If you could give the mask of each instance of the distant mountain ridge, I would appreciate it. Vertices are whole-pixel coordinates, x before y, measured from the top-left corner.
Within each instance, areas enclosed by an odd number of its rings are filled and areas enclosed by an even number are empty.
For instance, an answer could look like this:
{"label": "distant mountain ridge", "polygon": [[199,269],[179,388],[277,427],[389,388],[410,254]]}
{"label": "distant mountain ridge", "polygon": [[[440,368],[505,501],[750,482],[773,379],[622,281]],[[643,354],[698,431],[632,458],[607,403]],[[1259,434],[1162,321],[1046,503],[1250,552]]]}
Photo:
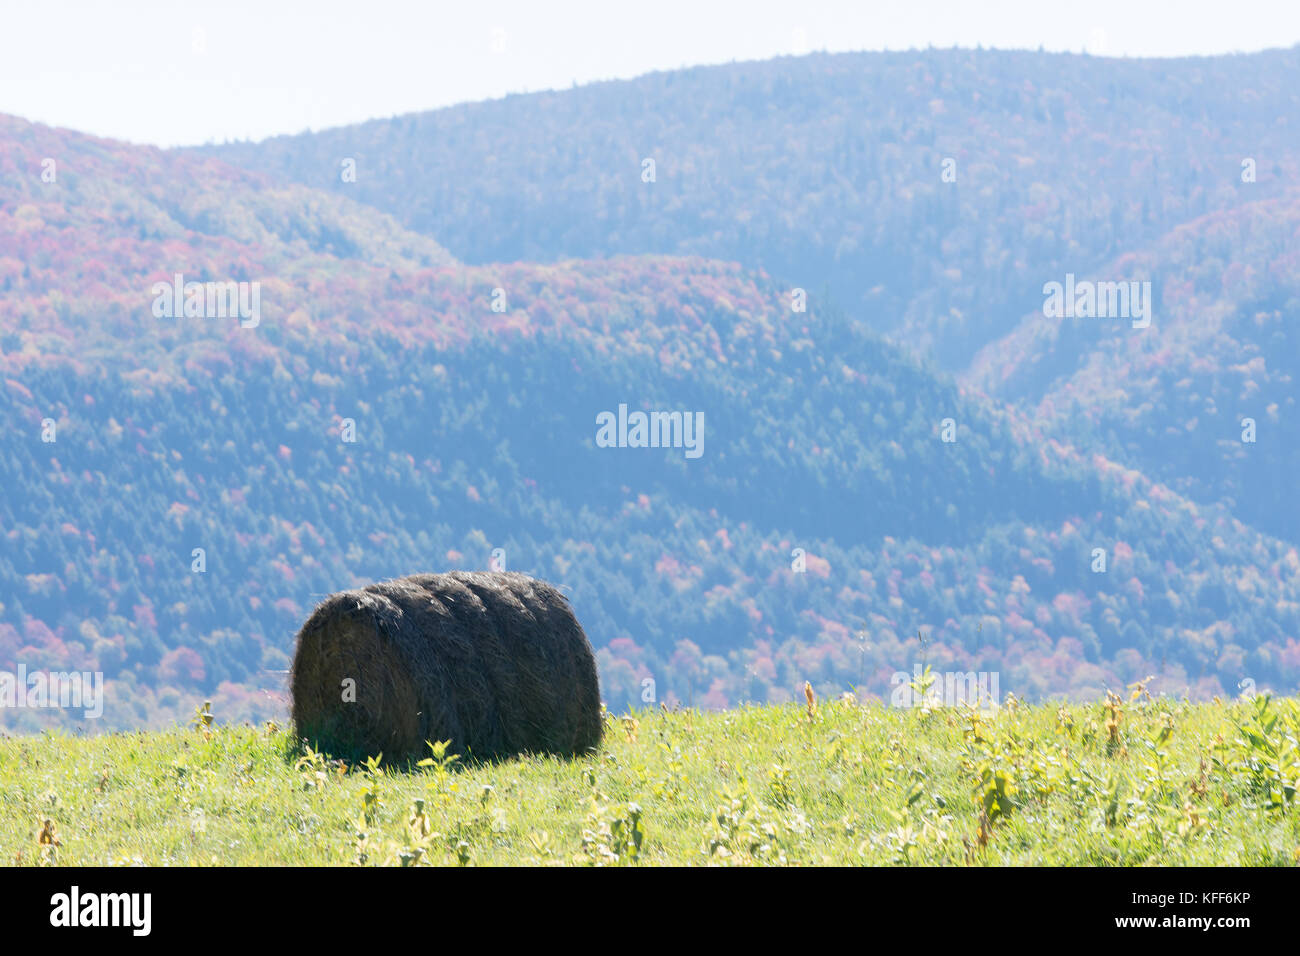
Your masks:
{"label": "distant mountain ridge", "polygon": [[[813,292],[827,288],[844,307],[954,372],[965,369],[979,348],[1000,338],[1052,276],[1089,271],[1199,216],[1295,188],[1300,160],[1300,48],[1226,57],[1147,60],[1104,60],[1072,54],[962,50],[821,54],[684,70],[440,109],[308,134],[199,148],[197,152],[366,202],[440,241],[465,262],[538,261],[628,253],[688,254],[738,261]],[[343,182],[343,160],[356,160],[356,182]],[[642,181],[645,159],[655,162],[653,183]],[[1241,181],[1246,159],[1254,182]]]}

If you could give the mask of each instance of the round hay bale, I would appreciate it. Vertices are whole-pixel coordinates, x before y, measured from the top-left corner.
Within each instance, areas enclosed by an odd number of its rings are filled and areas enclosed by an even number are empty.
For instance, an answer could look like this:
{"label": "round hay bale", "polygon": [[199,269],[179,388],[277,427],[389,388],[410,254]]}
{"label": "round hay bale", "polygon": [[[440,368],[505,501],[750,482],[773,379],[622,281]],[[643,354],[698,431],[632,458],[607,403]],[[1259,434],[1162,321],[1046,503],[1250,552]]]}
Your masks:
{"label": "round hay bale", "polygon": [[596,662],[589,642],[564,596],[548,584],[518,573],[455,572],[414,575],[332,595],[318,606],[298,634],[291,674],[292,717],[299,737],[335,756],[354,759],[382,753],[387,760],[428,757],[427,743],[450,739],[452,752],[475,758],[494,758],[527,753],[580,754],[598,747],[603,729]]}

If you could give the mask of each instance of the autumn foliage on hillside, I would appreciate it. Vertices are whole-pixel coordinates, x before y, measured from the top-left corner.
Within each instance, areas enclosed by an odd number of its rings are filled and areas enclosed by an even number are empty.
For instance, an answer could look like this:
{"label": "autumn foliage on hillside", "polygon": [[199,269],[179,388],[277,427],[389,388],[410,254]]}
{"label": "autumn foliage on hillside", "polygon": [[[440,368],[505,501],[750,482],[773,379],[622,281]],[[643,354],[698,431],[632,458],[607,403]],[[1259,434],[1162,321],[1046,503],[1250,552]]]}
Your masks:
{"label": "autumn foliage on hillside", "polygon": [[[874,331],[920,320],[895,294],[831,299],[809,282],[808,310],[797,310],[791,273],[698,256],[732,247],[685,242],[665,256],[611,242],[532,262],[462,264],[433,239],[354,199],[235,168],[201,153],[161,153],[0,118],[0,632],[0,669],[102,670],[110,681],[109,722],[128,726],[188,714],[197,695],[212,696],[227,717],[279,713],[292,634],[327,593],[414,571],[486,567],[493,558],[562,586],[598,652],[604,696],[612,710],[648,697],[719,707],[747,700],[787,700],[809,680],[823,697],[852,688],[887,697],[893,676],[924,659],[937,670],[994,671],[1017,696],[1099,695],[1103,688],[1158,673],[1168,690],[1210,697],[1247,678],[1287,690],[1300,686],[1300,562],[1293,544],[1123,457],[1123,445],[972,392]],[[704,454],[689,460],[681,448],[598,448],[596,416],[619,408],[705,413]],[[263,310],[255,328],[233,318],[157,317],[152,289],[179,274],[196,281],[258,282]],[[1069,116],[1069,102],[1049,97],[1034,115],[1050,126]],[[24,728],[55,717],[18,710],[2,718]],[[741,216],[717,228],[754,236]],[[883,144],[872,168],[894,168]],[[43,180],[44,159],[55,159],[57,179]]]}

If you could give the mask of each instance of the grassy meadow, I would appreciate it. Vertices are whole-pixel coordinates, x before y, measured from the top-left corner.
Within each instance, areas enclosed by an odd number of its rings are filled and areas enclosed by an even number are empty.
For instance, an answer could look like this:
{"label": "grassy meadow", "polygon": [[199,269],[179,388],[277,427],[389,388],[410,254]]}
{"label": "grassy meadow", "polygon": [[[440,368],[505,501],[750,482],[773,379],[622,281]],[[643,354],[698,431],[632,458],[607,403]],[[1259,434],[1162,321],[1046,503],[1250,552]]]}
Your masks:
{"label": "grassy meadow", "polygon": [[650,710],[608,718],[601,751],[584,759],[529,758],[475,765],[435,747],[419,766],[345,765],[299,746],[285,727],[226,726],[200,710],[193,725],[165,731],[88,736],[52,733],[0,739],[0,852],[7,863],[22,865],[986,865],[1295,865],[1300,859],[1300,752],[1300,701],[1272,698],[1198,704],[1148,695],[1137,685],[1130,696],[1089,704],[1027,706],[1012,699],[988,714],[968,708],[903,709],[844,700],[710,712]]}

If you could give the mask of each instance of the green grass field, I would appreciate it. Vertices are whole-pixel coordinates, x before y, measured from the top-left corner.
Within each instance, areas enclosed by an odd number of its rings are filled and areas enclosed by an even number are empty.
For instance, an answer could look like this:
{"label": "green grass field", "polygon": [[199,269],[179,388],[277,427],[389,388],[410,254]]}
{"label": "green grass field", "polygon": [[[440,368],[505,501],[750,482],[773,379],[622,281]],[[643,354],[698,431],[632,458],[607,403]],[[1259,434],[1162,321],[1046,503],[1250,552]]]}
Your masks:
{"label": "green grass field", "polygon": [[422,767],[344,766],[296,746],[285,728],[204,725],[159,732],[80,737],[56,734],[0,739],[0,850],[8,863],[75,865],[550,865],[554,864],[1295,865],[1300,859],[1300,753],[1300,702],[1270,698],[1201,704],[1144,695],[1088,705],[1008,705],[983,716],[964,708],[903,709],[841,701],[709,712],[649,710],[609,719],[601,752],[572,762],[538,757],[475,766],[432,754]]}

